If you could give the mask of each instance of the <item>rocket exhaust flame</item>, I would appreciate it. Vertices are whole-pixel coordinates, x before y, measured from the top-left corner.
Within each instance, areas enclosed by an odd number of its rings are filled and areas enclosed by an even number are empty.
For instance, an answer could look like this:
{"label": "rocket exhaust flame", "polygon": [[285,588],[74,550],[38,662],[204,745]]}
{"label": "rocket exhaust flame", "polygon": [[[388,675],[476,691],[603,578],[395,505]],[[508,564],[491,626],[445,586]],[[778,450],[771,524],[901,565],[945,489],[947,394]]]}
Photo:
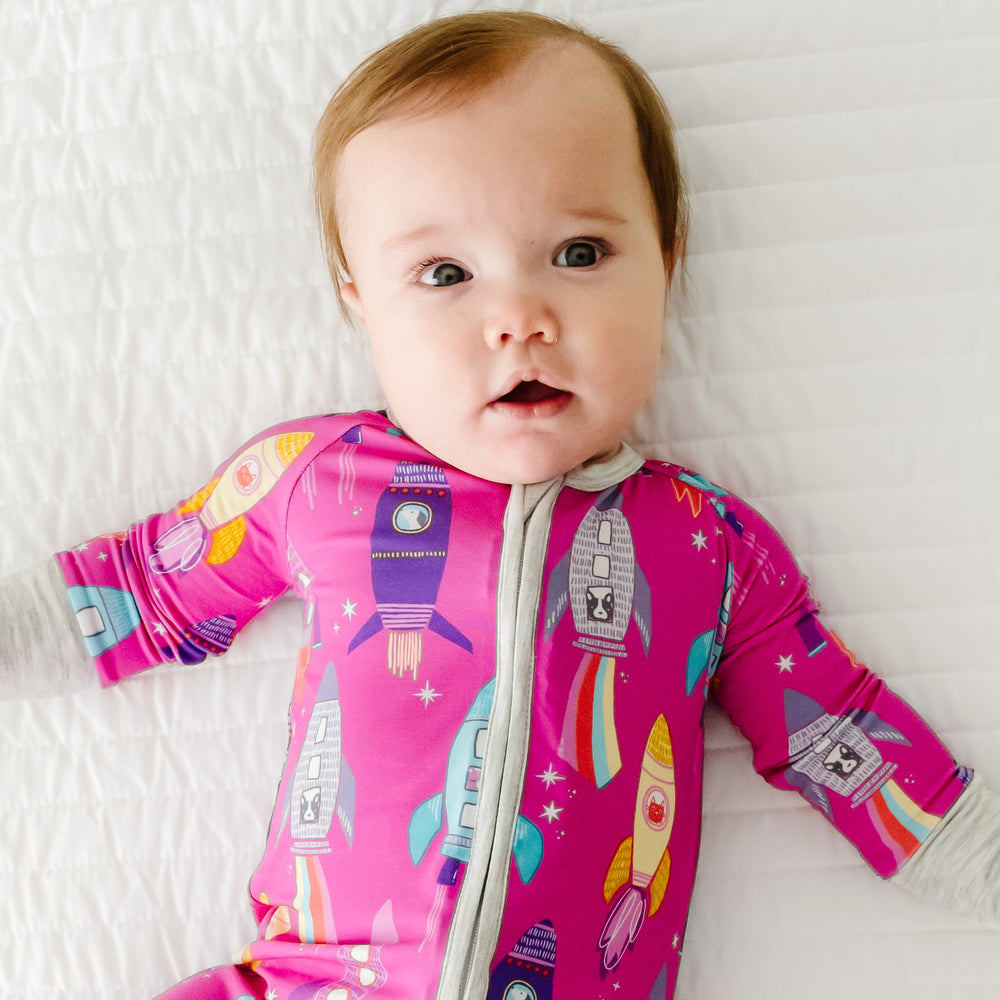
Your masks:
{"label": "rocket exhaust flame", "polygon": [[603,952],[602,959],[604,970],[611,971],[618,965],[627,948],[633,944],[644,923],[647,908],[645,892],[637,887],[631,886],[623,895],[607,919],[598,943]]}

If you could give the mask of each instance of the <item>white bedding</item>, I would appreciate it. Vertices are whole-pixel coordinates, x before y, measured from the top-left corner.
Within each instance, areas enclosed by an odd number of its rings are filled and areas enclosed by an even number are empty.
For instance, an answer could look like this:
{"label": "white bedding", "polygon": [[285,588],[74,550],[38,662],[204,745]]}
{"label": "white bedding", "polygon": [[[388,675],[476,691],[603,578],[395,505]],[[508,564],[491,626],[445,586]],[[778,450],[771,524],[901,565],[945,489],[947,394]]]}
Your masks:
{"label": "white bedding", "polygon": [[[636,435],[650,451],[687,463],[759,505],[800,555],[833,627],[927,716],[962,760],[1000,789],[1000,663],[987,635],[1000,621],[1000,9],[995,0],[555,0],[521,5],[574,19],[622,43],[650,69],[674,113],[693,201],[690,258],[671,305],[669,370]],[[89,0],[6,0],[0,11],[0,573],[176,502],[247,436],[288,416],[380,404],[363,340],[342,324],[321,258],[311,214],[308,159],[312,125],[339,79],[366,51],[423,17],[483,5],[415,0]],[[154,672],[112,690],[0,708],[0,995],[24,999],[150,997],[183,976],[224,961],[252,935],[244,888],[262,845],[285,742],[285,710],[298,637],[297,607],[287,601],[252,627],[227,657],[210,665]],[[987,1000],[1000,996],[1000,933],[928,909],[880,882],[799,797],[773,791],[754,775],[746,746],[719,714],[711,713],[703,857],[677,994],[683,1000],[832,1000],[840,997]]]}

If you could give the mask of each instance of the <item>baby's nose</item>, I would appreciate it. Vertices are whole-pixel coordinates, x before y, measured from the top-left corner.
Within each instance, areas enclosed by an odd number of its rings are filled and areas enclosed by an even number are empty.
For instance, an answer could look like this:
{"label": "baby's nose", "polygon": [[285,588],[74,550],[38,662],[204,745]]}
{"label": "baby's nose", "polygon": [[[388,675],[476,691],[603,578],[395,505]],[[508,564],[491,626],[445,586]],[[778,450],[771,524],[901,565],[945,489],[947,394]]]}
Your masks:
{"label": "baby's nose", "polygon": [[538,337],[544,343],[556,343],[559,336],[559,325],[555,311],[549,303],[541,296],[518,293],[504,297],[496,306],[487,324],[486,335],[488,343],[495,348],[514,342],[526,342]]}

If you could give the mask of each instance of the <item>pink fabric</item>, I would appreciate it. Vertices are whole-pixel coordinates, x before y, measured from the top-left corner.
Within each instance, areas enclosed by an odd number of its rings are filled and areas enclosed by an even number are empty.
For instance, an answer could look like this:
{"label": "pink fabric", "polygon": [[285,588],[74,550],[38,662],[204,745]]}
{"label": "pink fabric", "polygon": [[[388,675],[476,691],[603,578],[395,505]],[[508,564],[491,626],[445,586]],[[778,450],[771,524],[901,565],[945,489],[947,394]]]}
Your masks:
{"label": "pink fabric", "polygon": [[[174,510],[58,557],[105,684],[162,661],[195,659],[224,651],[242,627],[290,587],[304,602],[302,641],[290,708],[289,752],[262,861],[249,886],[260,935],[242,955],[261,983],[246,995],[299,1000],[373,995],[385,1000],[434,997],[456,902],[465,880],[482,762],[477,756],[496,692],[497,606],[498,572],[509,489],[442,466],[377,413],[304,419],[269,430],[236,454],[204,490]],[[674,466],[650,462],[623,482],[599,493],[564,487],[557,499],[542,568],[534,664],[523,664],[518,683],[531,683],[530,743],[488,1000],[519,995],[568,1000],[609,995],[664,1000],[673,994],[697,858],[701,807],[702,709],[710,690],[753,744],[756,769],[777,787],[797,789],[853,842],[879,875],[894,874],[960,794],[968,778],[917,715],[856,660],[819,620],[804,579],[773,529],[748,506],[699,477]]]}

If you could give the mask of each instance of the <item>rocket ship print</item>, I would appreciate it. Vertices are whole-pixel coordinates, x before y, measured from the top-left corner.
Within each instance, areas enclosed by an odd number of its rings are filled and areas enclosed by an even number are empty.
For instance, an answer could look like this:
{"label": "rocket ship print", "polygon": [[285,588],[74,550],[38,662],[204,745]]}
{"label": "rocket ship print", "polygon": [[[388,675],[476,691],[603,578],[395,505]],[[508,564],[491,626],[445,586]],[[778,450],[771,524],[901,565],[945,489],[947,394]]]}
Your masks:
{"label": "rocket ship print", "polygon": [[341,710],[336,670],[332,662],[327,664],[317,692],[282,813],[282,831],[287,821],[290,827],[296,891],[292,907],[283,917],[290,926],[293,919],[299,939],[307,943],[322,943],[335,939],[330,892],[318,856],[330,852],[329,833],[335,814],[350,847],[353,843],[356,791],[355,777],[342,755]]}
{"label": "rocket ship print", "polygon": [[490,979],[489,990],[486,1000],[552,1000],[556,957],[556,934],[551,920],[540,920],[522,934],[506,956],[494,967]]}
{"label": "rocket ship print", "polygon": [[201,561],[206,549],[210,549],[205,561],[213,565],[221,565],[232,559],[242,545],[246,532],[245,514],[267,496],[294,461],[315,436],[309,432],[289,432],[263,438],[248,446],[226,468],[220,476],[197,493],[177,510],[182,519],[157,539],[148,560],[151,569],[158,574],[189,571]]}
{"label": "rocket ship print", "polygon": [[940,817],[924,811],[892,777],[897,768],[896,764],[884,761],[875,740],[909,746],[909,742],[902,733],[872,712],[856,710],[840,717],[833,716],[807,696],[790,689],[785,691],[785,712],[789,735],[789,767],[785,773],[786,780],[800,791],[807,800],[828,816],[833,813],[829,793],[851,798],[852,808],[864,804],[876,832],[899,865],[912,856],[940,821]]}
{"label": "rocket ship print", "polygon": [[626,653],[621,643],[632,619],[636,623],[647,655],[650,641],[650,590],[641,569],[636,562],[631,529],[622,511],[620,490],[616,487],[602,493],[595,505],[587,512],[575,534],[570,551],[553,570],[550,580],[545,615],[545,638],[551,637],[568,604],[578,636],[574,644],[595,653],[621,656]]}
{"label": "rocket ship print", "polygon": [[[491,678],[478,692],[452,743],[448,758],[444,790],[428,798],[414,810],[409,825],[409,852],[414,865],[419,863],[444,822],[446,833],[441,852],[447,859],[439,877],[441,884],[455,884],[459,864],[469,861],[478,802],[478,785],[481,774],[490,712],[493,700],[495,681]],[[543,846],[542,833],[534,823],[520,815],[516,823],[513,855],[521,881],[526,884],[532,880],[541,861]]]}
{"label": "rocket ship print", "polygon": [[384,491],[378,502],[371,537],[371,574],[376,610],[349,643],[348,653],[384,629],[389,632],[387,666],[398,677],[409,671],[415,680],[422,657],[422,633],[427,628],[469,652],[473,650],[471,641],[437,611],[436,603],[448,553],[452,508],[451,492],[443,471],[436,466],[402,461],[396,467],[392,482]]}
{"label": "rocket ship print", "polygon": [[329,852],[328,837],[334,813],[350,846],[353,841],[356,787],[354,775],[342,754],[341,725],[341,710],[336,669],[332,662],[327,664],[316,695],[306,734],[294,772],[290,798],[292,850],[295,854],[316,854]]}
{"label": "rocket ship print", "polygon": [[[470,859],[478,802],[478,792],[495,683],[492,677],[477,693],[452,743],[448,756],[444,791],[431,796],[414,810],[408,827],[408,846],[412,864],[419,864],[444,822],[446,835],[440,851],[446,859],[439,873],[434,901],[428,916],[426,933],[419,950],[437,933],[447,891],[458,882],[459,865]],[[544,846],[542,833],[533,822],[519,814],[516,821],[512,853],[521,881],[526,884],[532,880],[541,862]]]}
{"label": "rocket ship print", "polygon": [[603,887],[605,902],[610,904],[620,889],[625,888],[607,919],[597,944],[602,953],[602,972],[610,971],[619,964],[627,948],[634,943],[647,917],[655,915],[662,903],[670,876],[670,858],[668,847],[673,825],[676,805],[672,743],[668,726],[663,715],[659,715],[651,728],[645,747],[638,784],[632,834],[621,842],[608,868]]}
{"label": "rocket ship print", "polygon": [[809,697],[788,688],[784,693],[786,723],[789,734],[789,766],[785,773],[786,780],[801,791],[804,797],[828,816],[831,812],[829,793],[855,797],[854,805],[859,804],[892,774],[896,766],[885,762],[874,740],[910,745],[904,734],[871,712],[857,710],[836,718]]}
{"label": "rocket ship print", "polygon": [[560,756],[600,788],[608,784],[621,767],[614,713],[614,683],[617,658],[628,655],[622,641],[632,620],[638,628],[644,651],[648,656],[651,630],[651,600],[648,584],[636,560],[631,528],[621,509],[620,490],[614,488],[603,493],[583,519],[574,536],[570,551],[557,565],[550,576],[545,612],[545,639],[549,639],[569,605],[577,635],[574,644],[585,652],[570,687],[559,750]]}

